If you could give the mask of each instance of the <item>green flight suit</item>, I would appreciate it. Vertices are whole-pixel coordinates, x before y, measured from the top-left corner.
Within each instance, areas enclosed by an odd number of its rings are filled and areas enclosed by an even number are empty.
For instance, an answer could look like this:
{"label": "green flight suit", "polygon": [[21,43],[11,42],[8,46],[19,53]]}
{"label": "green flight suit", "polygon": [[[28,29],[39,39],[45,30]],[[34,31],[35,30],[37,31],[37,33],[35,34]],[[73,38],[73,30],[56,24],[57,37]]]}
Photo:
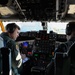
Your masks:
{"label": "green flight suit", "polygon": [[[12,63],[11,64],[14,72],[13,73],[15,72],[16,73],[18,72],[17,69],[20,69],[22,65],[22,60],[19,50],[16,49],[16,42],[12,39],[10,38],[6,32],[3,32],[1,35],[2,39],[3,38],[5,46],[9,48],[11,51],[11,59]],[[14,73],[14,75],[15,75],[15,74]],[[17,74],[17,75],[18,75],[19,74]]]}

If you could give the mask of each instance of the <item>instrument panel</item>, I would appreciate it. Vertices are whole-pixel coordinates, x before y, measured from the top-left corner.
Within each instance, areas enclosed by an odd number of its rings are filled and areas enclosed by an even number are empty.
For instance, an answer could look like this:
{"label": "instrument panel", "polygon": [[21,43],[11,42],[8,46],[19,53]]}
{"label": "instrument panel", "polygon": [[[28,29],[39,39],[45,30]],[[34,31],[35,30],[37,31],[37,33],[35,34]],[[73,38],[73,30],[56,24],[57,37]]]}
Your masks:
{"label": "instrument panel", "polygon": [[41,30],[43,31],[35,32],[24,32],[20,33],[20,35],[18,39],[16,41],[19,47],[20,51],[20,52],[27,53],[26,55],[30,58],[32,59],[33,66],[32,67],[32,72],[35,72],[36,69],[36,73],[37,72],[42,70],[43,72],[46,68],[46,67],[49,63],[53,57],[54,55],[54,51],[57,46],[62,42],[65,42],[66,40],[66,35],[61,34],[57,34],[52,31],[50,33],[46,33],[48,32]]}

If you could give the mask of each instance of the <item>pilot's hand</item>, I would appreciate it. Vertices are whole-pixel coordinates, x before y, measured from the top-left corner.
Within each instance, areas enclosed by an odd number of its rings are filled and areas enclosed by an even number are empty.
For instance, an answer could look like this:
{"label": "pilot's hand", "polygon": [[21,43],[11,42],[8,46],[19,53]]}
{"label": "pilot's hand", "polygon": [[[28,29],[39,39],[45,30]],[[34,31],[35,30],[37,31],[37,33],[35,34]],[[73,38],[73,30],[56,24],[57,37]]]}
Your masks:
{"label": "pilot's hand", "polygon": [[21,56],[23,60],[26,58],[26,54],[22,54],[21,52]]}

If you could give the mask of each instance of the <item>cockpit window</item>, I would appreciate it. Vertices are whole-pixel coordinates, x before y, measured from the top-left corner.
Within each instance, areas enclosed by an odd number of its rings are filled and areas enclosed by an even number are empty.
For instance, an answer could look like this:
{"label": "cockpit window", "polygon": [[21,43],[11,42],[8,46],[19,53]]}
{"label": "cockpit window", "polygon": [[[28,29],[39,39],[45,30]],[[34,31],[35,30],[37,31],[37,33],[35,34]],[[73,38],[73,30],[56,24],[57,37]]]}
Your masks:
{"label": "cockpit window", "polygon": [[[43,27],[41,22],[34,21],[32,22],[14,22],[19,25],[21,29],[20,31],[23,32],[32,31],[36,31],[43,30]],[[65,30],[67,22],[47,22],[47,32],[48,34],[51,30],[52,31],[58,34],[65,34]],[[7,26],[5,25],[12,22],[3,22],[4,26]]]}
{"label": "cockpit window", "polygon": [[47,32],[50,33],[48,32],[52,31],[58,34],[65,34],[65,31],[67,22],[48,22],[48,28]]}
{"label": "cockpit window", "polygon": [[[23,32],[32,31],[36,31],[43,30],[41,23],[42,22],[14,22],[18,25],[19,25],[21,30],[19,31]],[[8,23],[12,23],[10,22],[3,22],[3,23],[5,27]]]}

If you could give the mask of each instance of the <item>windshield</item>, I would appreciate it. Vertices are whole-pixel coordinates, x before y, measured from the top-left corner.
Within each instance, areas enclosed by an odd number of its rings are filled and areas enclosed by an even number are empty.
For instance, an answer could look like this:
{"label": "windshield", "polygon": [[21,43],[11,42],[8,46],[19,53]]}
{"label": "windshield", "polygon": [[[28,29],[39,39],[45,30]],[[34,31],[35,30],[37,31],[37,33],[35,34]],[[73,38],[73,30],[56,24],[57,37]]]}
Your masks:
{"label": "windshield", "polygon": [[61,34],[65,34],[65,31],[67,22],[51,22],[49,23],[48,21],[48,28],[47,32],[54,31],[56,33]]}
{"label": "windshield", "polygon": [[[20,26],[21,29],[20,32],[24,32],[31,31],[36,31],[43,30],[43,28],[41,24],[43,23],[39,22],[33,21],[35,22],[15,22],[16,24]],[[47,22],[47,32],[48,34],[51,30],[52,31],[59,34],[65,34],[65,30],[67,22]],[[9,23],[12,23],[10,22],[3,22],[4,27],[5,26]],[[1,32],[1,31],[0,30],[0,32]]]}

